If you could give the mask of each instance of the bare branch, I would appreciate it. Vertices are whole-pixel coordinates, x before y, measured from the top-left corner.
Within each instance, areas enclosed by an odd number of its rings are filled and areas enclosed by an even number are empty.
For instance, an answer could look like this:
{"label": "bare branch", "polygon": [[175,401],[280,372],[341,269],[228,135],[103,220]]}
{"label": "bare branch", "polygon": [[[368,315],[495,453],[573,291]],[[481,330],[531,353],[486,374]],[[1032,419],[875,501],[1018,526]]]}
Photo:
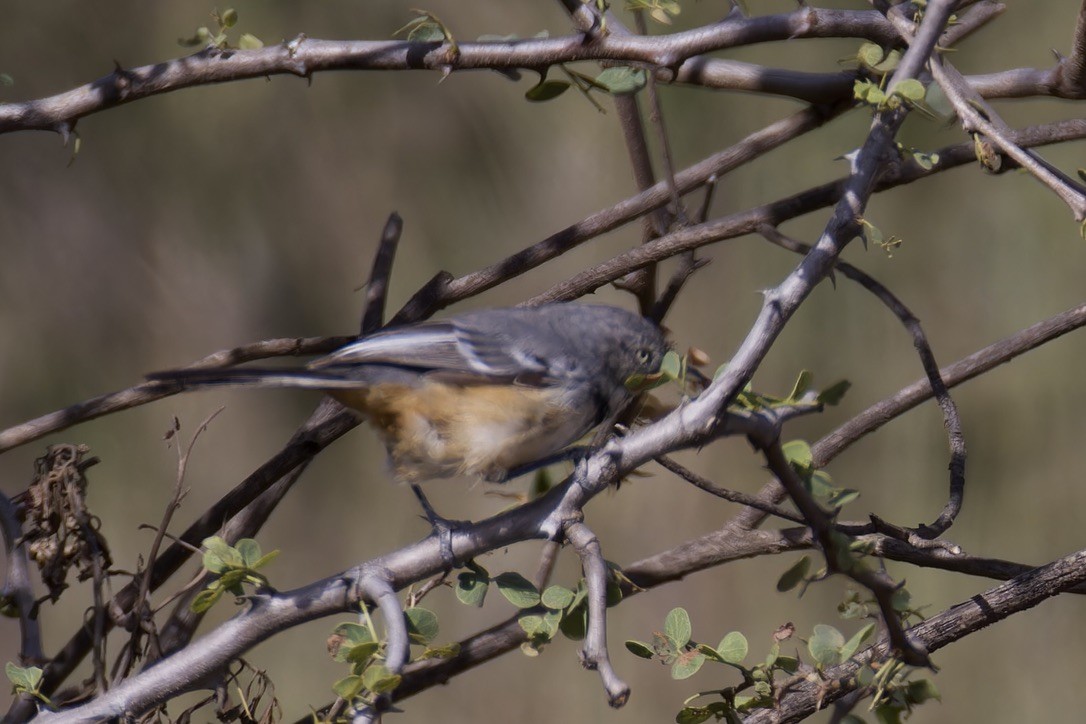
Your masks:
{"label": "bare branch", "polygon": [[0,591],[0,598],[14,604],[19,619],[20,637],[19,657],[22,664],[36,665],[44,662],[46,658],[42,646],[41,630],[38,618],[33,614],[36,599],[30,574],[29,560],[26,545],[13,502],[8,496],[0,491],[0,527],[7,556],[7,569],[3,587]]}
{"label": "bare branch", "polygon": [[[1035,606],[1044,601],[1086,581],[1086,551],[1080,551],[1028,572],[979,594],[930,618],[910,629],[909,634],[932,653],[980,629]],[[757,711],[744,721],[756,724],[798,721],[855,689],[857,685],[854,674],[867,662],[885,657],[888,652],[887,644],[877,644],[862,652],[851,660],[826,671],[816,683],[803,682],[791,689],[782,696],[776,708]]]}
{"label": "bare branch", "polygon": [[386,303],[392,268],[398,244],[403,228],[402,218],[395,212],[391,212],[385,226],[374,258],[369,280],[366,287],[366,302],[359,334],[365,335],[376,331],[383,324]]}
{"label": "bare branch", "polygon": [[[98,396],[0,431],[0,452],[4,452],[47,435],[102,416],[146,404],[172,395],[178,391],[156,383],[143,383],[120,391]],[[268,340],[212,353],[187,367],[200,368],[226,366],[270,357],[311,355],[328,353],[354,340],[353,336],[339,337],[285,338]]]}
{"label": "bare branch", "polygon": [[617,676],[610,661],[606,638],[606,619],[608,570],[595,534],[582,522],[574,522],[566,528],[565,533],[567,539],[581,558],[587,590],[588,617],[586,634],[581,653],[581,661],[585,668],[598,671],[608,698],[609,705],[616,709],[624,706],[630,695],[629,686]]}
{"label": "bare branch", "polygon": [[68,133],[82,117],[146,97],[201,85],[287,74],[308,78],[314,73],[335,70],[437,70],[445,73],[456,70],[525,68],[538,69],[562,63],[605,60],[646,64],[655,67],[676,68],[689,58],[723,48],[802,37],[858,37],[889,45],[898,41],[891,25],[877,11],[850,11],[804,8],[789,13],[751,18],[730,17],[706,27],[657,37],[602,35],[586,43],[582,34],[554,38],[488,43],[459,43],[455,49],[437,42],[381,41],[339,41],[312,39],[301,36],[285,43],[254,50],[232,50],[206,49],[191,56],[131,69],[120,69],[87,85],[40,100],[0,105],[0,133],[22,130],[45,130]]}

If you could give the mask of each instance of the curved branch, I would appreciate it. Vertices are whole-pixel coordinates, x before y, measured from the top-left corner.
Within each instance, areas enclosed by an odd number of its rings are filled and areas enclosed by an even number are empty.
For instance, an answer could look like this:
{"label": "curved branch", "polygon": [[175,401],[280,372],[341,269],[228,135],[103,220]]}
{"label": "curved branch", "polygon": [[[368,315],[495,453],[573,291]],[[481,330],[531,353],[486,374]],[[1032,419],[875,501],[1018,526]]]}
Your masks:
{"label": "curved branch", "polygon": [[587,42],[581,33],[555,38],[486,43],[458,43],[455,48],[438,42],[385,41],[338,41],[311,39],[300,36],[288,42],[253,50],[221,50],[210,48],[186,57],[131,69],[119,69],[91,83],[47,98],[19,103],[0,104],[0,133],[22,130],[44,130],[68,134],[80,118],[146,97],[202,85],[287,74],[308,77],[317,72],[336,70],[436,70],[447,73],[457,70],[529,68],[536,69],[578,61],[604,60],[645,64],[654,67],[676,68],[689,58],[723,48],[803,37],[860,37],[887,45],[899,42],[892,26],[876,11],[851,11],[804,8],[792,12],[753,18],[731,17],[710,25],[683,32],[649,38],[630,35],[601,35]]}

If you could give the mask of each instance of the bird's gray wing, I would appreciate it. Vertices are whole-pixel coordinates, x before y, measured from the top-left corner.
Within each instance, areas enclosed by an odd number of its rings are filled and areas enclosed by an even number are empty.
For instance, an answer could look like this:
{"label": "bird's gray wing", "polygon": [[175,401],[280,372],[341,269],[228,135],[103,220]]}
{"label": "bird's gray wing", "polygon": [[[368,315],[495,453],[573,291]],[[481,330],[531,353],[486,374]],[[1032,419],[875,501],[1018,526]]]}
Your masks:
{"label": "bird's gray wing", "polygon": [[522,331],[498,324],[479,323],[477,314],[474,319],[429,322],[373,335],[357,341],[311,363],[308,368],[316,370],[372,364],[401,367],[450,378],[502,381],[520,381],[530,384],[542,384],[547,372],[545,361],[523,352],[512,341]]}

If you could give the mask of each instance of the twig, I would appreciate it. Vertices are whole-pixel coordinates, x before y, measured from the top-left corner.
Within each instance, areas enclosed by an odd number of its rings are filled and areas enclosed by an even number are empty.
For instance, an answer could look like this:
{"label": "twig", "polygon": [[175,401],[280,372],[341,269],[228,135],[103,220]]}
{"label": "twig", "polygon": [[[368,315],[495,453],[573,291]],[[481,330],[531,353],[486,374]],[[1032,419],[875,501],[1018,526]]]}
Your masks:
{"label": "twig", "polygon": [[565,536],[581,558],[587,590],[588,621],[586,634],[581,652],[581,661],[585,668],[598,671],[610,705],[614,708],[622,707],[628,700],[630,693],[629,686],[618,677],[611,664],[606,641],[606,594],[608,570],[595,534],[582,522],[574,522],[566,527]]}
{"label": "twig", "polygon": [[383,325],[388,290],[392,267],[403,227],[403,220],[396,212],[392,212],[386,223],[374,258],[370,276],[366,288],[366,300],[360,330],[361,335],[371,334]]}
{"label": "twig", "polygon": [[1067,91],[1080,93],[1080,97],[1086,94],[1086,1],[1081,6],[1076,20],[1071,52],[1060,64],[1061,68],[1061,86],[1065,87]]}
{"label": "twig", "polygon": [[717,486],[708,480],[688,469],[666,456],[660,456],[656,460],[661,466],[700,489],[722,499],[759,510],[770,515],[801,525],[805,523],[803,517],[779,506],[766,503],[756,497]]}
{"label": "twig", "polygon": [[[655,179],[637,96],[633,94],[622,94],[614,97],[616,113],[630,160],[638,190],[642,192],[655,186]],[[650,265],[634,272],[621,280],[616,280],[616,286],[629,291],[636,297],[642,314],[648,313],[655,297],[656,268]],[[652,211],[643,218],[643,244],[666,233],[672,220],[664,207],[660,206]]]}
{"label": "twig", "polygon": [[561,550],[561,545],[555,541],[546,541],[541,552],[535,576],[532,581],[538,591],[543,591],[548,583],[558,559],[558,556]]}
{"label": "twig", "polygon": [[[130,673],[130,665],[139,656],[139,641],[145,629],[145,615],[149,620],[153,615],[150,608],[151,575],[162,544],[173,516],[187,492],[184,486],[185,476],[190,456],[197,441],[210,424],[225,408],[220,407],[203,421],[194,432],[187,445],[182,447],[179,440],[175,440],[178,457],[174,493],[167,505],[148,554],[145,569],[139,579],[139,587],[130,616],[135,617],[136,623],[131,626],[131,635],[127,644],[128,656],[128,665],[117,667],[114,677],[114,684],[118,683]],[[154,638],[153,620],[146,621],[148,633]],[[179,432],[180,426],[176,424],[172,431],[175,436]]]}
{"label": "twig", "polygon": [[[0,452],[4,452],[66,428],[109,414],[146,404],[173,395],[178,391],[157,383],[143,383],[123,390],[91,398],[62,409],[16,425],[0,432]],[[206,356],[185,368],[221,367],[270,357],[315,355],[330,352],[354,340],[353,336],[337,337],[285,338],[267,340],[216,352]]]}
{"label": "twig", "polygon": [[0,597],[11,601],[17,609],[20,629],[20,640],[19,655],[21,663],[33,665],[43,663],[46,659],[42,646],[40,622],[37,616],[32,615],[36,599],[31,578],[28,554],[14,505],[9,497],[0,490],[0,527],[7,556],[7,569],[3,587],[0,591]]}

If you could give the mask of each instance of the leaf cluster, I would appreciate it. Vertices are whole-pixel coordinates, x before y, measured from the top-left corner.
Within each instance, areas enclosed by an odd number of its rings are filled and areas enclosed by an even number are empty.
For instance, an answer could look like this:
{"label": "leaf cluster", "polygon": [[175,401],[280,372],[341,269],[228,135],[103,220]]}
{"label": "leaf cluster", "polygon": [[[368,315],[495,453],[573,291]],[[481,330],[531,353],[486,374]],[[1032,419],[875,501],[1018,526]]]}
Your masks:
{"label": "leaf cluster", "polygon": [[[385,663],[387,640],[379,637],[368,610],[363,608],[364,623],[347,622],[339,624],[334,630],[328,641],[328,648],[335,661],[350,664],[350,674],[334,683],[332,688],[336,695],[348,702],[354,702],[359,699],[370,704],[374,697],[394,690],[402,680],[401,675],[392,672]],[[413,661],[438,658],[449,658],[459,653],[459,644],[455,643],[437,647],[430,646],[439,633],[439,623],[436,614],[425,608],[415,606],[403,610],[410,644],[424,647],[422,652],[412,658]]]}
{"label": "leaf cluster", "polygon": [[[584,639],[587,626],[587,585],[582,578],[573,589],[559,585],[550,585],[541,592],[529,581],[519,573],[505,572],[492,577],[481,565],[471,560],[467,565],[467,570],[458,575],[456,586],[456,597],[465,605],[482,606],[492,582],[506,600],[522,611],[517,621],[529,638],[520,648],[526,655],[535,656],[560,632],[572,640]],[[621,582],[629,582],[614,564],[608,563],[610,573],[606,593],[608,606],[616,605],[622,598]]]}
{"label": "leaf cluster", "polygon": [[244,596],[243,585],[252,585],[259,589],[268,586],[268,579],[257,570],[266,565],[279,554],[278,549],[263,555],[257,541],[248,538],[239,540],[236,547],[229,545],[222,537],[214,536],[203,540],[203,565],[208,572],[216,576],[192,601],[189,608],[196,613],[203,613],[212,607],[227,591],[239,598]]}
{"label": "leaf cluster", "polygon": [[213,10],[211,15],[216,28],[213,32],[208,26],[199,26],[191,36],[178,38],[177,43],[183,47],[208,47],[220,50],[235,49],[249,50],[262,48],[265,44],[257,37],[249,33],[245,33],[240,36],[235,46],[230,43],[227,31],[236,26],[239,17],[237,11],[231,7],[221,12]]}

